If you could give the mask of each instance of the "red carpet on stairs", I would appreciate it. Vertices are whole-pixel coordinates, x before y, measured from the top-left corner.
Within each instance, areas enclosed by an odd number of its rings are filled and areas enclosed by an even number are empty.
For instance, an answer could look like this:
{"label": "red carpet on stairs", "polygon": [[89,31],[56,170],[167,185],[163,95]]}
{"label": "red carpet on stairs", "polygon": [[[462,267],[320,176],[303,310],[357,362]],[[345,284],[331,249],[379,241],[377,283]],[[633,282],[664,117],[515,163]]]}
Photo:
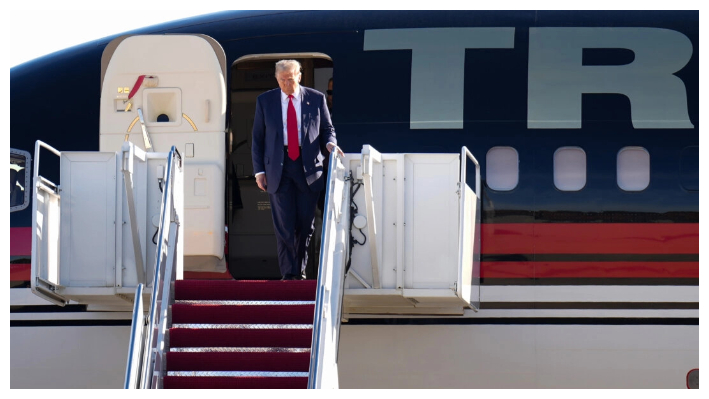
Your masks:
{"label": "red carpet on stairs", "polygon": [[264,301],[271,300],[276,301],[280,300],[297,301],[314,301],[316,294],[316,280],[287,281],[273,280],[232,280],[228,281],[220,280],[178,280],[176,283],[175,300],[241,300]]}
{"label": "red carpet on stairs", "polygon": [[310,358],[309,352],[299,352],[295,353],[281,352],[251,353],[227,352],[205,353],[173,352],[168,354],[170,369],[176,371],[252,371],[256,370],[265,371],[278,371],[282,372],[295,371],[308,371]]}
{"label": "red carpet on stairs", "polygon": [[276,347],[311,348],[312,329],[211,329],[189,328],[170,328],[170,349],[186,347]]}
{"label": "red carpet on stairs", "polygon": [[175,284],[175,303],[171,308],[172,325],[169,331],[169,351],[166,356],[167,373],[163,381],[164,388],[270,389],[275,388],[307,388],[316,284],[316,280],[289,281],[178,280]]}
{"label": "red carpet on stairs", "polygon": [[192,323],[217,324],[313,324],[314,304],[300,305],[219,305],[184,304],[175,303],[172,308],[173,315],[172,324]]}

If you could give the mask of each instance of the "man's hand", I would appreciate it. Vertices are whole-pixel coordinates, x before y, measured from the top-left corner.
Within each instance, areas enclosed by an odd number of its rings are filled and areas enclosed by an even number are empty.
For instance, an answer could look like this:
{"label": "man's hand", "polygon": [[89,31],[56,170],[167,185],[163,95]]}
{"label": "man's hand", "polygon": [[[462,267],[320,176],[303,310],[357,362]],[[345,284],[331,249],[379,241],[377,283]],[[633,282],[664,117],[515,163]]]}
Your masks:
{"label": "man's hand", "polygon": [[342,150],[334,144],[330,142],[325,145],[330,153],[333,151],[333,148],[337,148],[338,154],[342,157],[344,157],[344,154]]}
{"label": "man's hand", "polygon": [[265,172],[261,174],[255,176],[257,185],[262,191],[266,191],[267,189],[267,184]]}

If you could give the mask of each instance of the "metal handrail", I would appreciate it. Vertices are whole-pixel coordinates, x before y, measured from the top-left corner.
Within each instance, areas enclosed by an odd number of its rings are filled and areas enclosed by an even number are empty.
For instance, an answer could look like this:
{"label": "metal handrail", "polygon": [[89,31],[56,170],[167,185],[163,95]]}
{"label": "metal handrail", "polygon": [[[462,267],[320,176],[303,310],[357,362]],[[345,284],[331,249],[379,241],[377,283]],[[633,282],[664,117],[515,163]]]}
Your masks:
{"label": "metal handrail", "polygon": [[476,167],[476,185],[475,194],[481,199],[481,195],[480,191],[481,187],[480,176],[480,166],[477,160],[467,148],[468,147],[463,146],[461,150],[461,183],[465,185],[465,179],[467,171],[467,165],[465,161],[466,156],[474,163]]}
{"label": "metal handrail", "polygon": [[[156,262],[154,270],[153,287],[149,317],[147,342],[150,343],[144,365],[144,377],[142,381],[143,388],[156,388],[161,387],[161,375],[155,376],[156,369],[162,366],[158,363],[161,346],[164,342],[158,339],[153,339],[154,331],[163,327],[169,305],[165,300],[165,293],[170,293],[170,283],[174,280],[174,276],[166,277],[167,273],[162,266],[165,265],[172,270],[173,263],[166,259],[162,261],[163,257],[167,258],[168,250],[168,242],[164,239],[166,227],[169,231],[171,225],[170,220],[174,217],[173,198],[175,157],[180,157],[174,145],[170,152],[169,161],[167,166],[160,220],[160,230],[158,238],[158,244]],[[159,330],[157,334],[162,335],[163,331]],[[156,317],[161,318],[156,321]],[[159,303],[157,298],[161,299]]]}
{"label": "metal handrail", "polygon": [[140,284],[136,287],[131,330],[126,370],[124,389],[136,389],[139,381],[138,379],[140,372],[140,361],[144,347],[142,344],[142,339],[144,335],[145,325],[146,320],[144,315],[142,295],[144,284]]}
{"label": "metal handrail", "polygon": [[61,152],[57,150],[51,146],[39,140],[35,141],[35,148],[34,152],[35,154],[33,173],[33,183],[42,182],[50,184],[55,187],[58,185],[54,183],[43,177],[39,176],[40,148],[44,148],[50,151],[56,155],[61,158]]}
{"label": "metal handrail", "polygon": [[[149,311],[145,328],[141,337],[136,337],[135,342],[139,342],[142,347],[141,351],[133,351],[134,358],[127,363],[129,367],[133,361],[139,362],[132,387],[139,388],[162,388],[163,356],[165,332],[167,321],[167,311],[172,301],[171,294],[171,284],[175,280],[177,256],[181,255],[181,251],[176,251],[179,227],[180,223],[174,193],[181,193],[181,185],[176,180],[176,167],[182,169],[182,158],[173,145],[169,153],[161,207],[158,239]],[[130,388],[129,374],[127,370],[126,379],[126,388]],[[136,309],[134,309],[134,323],[136,319]]]}
{"label": "metal handrail", "polygon": [[[331,387],[339,385],[330,381],[323,381],[324,364],[326,347],[329,343],[324,340],[334,335],[336,339],[334,350],[337,354],[337,338],[339,334],[339,325],[341,317],[341,305],[345,274],[344,269],[344,249],[348,245],[336,245],[334,249],[327,246],[330,236],[339,233],[335,229],[336,222],[341,221],[345,224],[349,224],[349,208],[340,204],[330,204],[331,200],[335,194],[338,176],[338,165],[342,165],[337,149],[333,149],[330,156],[330,175],[326,190],[325,205],[322,229],[322,241],[319,264],[311,349],[311,355],[308,380],[308,389],[322,388],[324,384]],[[349,192],[346,183],[343,187],[343,201],[349,203],[349,198],[345,195]],[[333,326],[324,325],[324,320],[336,324]],[[349,239],[349,234],[344,234],[345,241]],[[349,225],[343,230],[349,233]],[[340,260],[338,269],[335,260]],[[337,372],[327,375],[331,376]]]}

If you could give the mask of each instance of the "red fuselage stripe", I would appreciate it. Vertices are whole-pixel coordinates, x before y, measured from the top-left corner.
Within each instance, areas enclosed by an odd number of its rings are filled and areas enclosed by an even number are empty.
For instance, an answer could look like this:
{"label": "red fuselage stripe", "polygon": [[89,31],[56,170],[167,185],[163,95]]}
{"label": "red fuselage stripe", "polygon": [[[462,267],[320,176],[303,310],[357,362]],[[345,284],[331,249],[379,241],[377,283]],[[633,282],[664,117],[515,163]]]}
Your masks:
{"label": "red fuselage stripe", "polygon": [[578,223],[537,223],[533,224],[481,224],[481,253],[486,254],[699,254],[699,225],[695,223],[618,223],[608,224]]}
{"label": "red fuselage stripe", "polygon": [[699,262],[518,262],[514,261],[508,262],[490,261],[492,262],[481,262],[481,278],[488,278],[629,278],[699,278]]}
{"label": "red fuselage stripe", "polygon": [[30,281],[31,269],[31,264],[10,264],[10,281]]}
{"label": "red fuselage stripe", "polygon": [[32,231],[32,227],[16,227],[14,228],[10,228],[10,256],[31,256]]}
{"label": "red fuselage stripe", "polygon": [[[695,223],[596,224],[584,223],[550,224],[481,224],[481,241],[483,254],[532,254],[537,253],[558,254],[698,254],[699,244],[699,225]],[[31,255],[31,227],[17,227],[10,229],[10,256]]]}
{"label": "red fuselage stripe", "polygon": [[[527,255],[542,254],[699,254],[699,225],[695,223],[604,224],[481,224],[481,245],[483,254],[523,254]],[[587,262],[553,262],[487,261],[481,263],[481,277],[486,278],[626,278],[699,278],[699,262]],[[31,252],[31,239],[32,229],[28,227],[10,228],[10,256],[29,256]],[[11,268],[11,281],[29,281],[30,264],[13,264]],[[227,272],[210,278],[226,279],[230,277]],[[187,271],[185,278],[205,277]]]}

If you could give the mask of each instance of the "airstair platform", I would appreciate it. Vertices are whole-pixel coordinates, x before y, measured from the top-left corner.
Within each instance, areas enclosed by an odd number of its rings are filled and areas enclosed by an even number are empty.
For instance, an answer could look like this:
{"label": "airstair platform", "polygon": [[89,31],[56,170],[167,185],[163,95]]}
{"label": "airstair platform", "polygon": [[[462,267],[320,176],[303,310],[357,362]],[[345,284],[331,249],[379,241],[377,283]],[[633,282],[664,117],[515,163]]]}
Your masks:
{"label": "airstair platform", "polygon": [[345,265],[342,308],[344,318],[358,314],[446,315],[462,315],[466,309],[478,310],[479,306],[480,256],[480,165],[465,146],[460,153],[411,153],[393,154],[381,153],[369,145],[364,145],[360,154],[346,154],[331,171],[329,194],[333,197],[324,220],[332,224],[333,235],[321,252],[327,253],[340,251],[339,263]]}

